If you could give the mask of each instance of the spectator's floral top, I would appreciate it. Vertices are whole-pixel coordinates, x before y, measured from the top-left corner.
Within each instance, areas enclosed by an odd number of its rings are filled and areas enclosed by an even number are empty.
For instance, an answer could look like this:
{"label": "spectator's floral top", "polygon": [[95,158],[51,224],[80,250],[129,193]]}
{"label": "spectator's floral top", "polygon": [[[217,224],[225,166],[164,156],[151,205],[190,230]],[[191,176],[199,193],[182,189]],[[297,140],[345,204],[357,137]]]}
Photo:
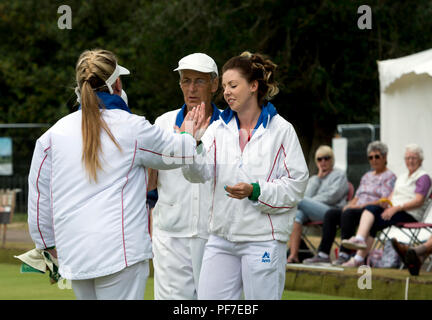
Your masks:
{"label": "spectator's floral top", "polygon": [[396,179],[396,175],[390,170],[389,169],[379,174],[374,174],[374,171],[370,171],[363,175],[361,179],[360,184],[355,194],[358,199],[357,204],[360,205],[375,201],[381,198],[386,198],[390,195],[393,190]]}

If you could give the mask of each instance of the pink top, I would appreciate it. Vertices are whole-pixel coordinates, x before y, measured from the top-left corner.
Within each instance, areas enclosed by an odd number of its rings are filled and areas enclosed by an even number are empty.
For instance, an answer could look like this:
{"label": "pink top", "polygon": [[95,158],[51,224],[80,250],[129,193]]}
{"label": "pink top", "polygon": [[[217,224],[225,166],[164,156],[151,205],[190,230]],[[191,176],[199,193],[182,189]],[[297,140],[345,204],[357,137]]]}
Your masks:
{"label": "pink top", "polygon": [[387,169],[387,170],[378,175],[374,174],[374,171],[370,171],[363,175],[361,179],[360,184],[355,194],[358,199],[357,204],[360,205],[375,201],[381,198],[388,197],[393,190],[396,179],[396,175],[391,171]]}

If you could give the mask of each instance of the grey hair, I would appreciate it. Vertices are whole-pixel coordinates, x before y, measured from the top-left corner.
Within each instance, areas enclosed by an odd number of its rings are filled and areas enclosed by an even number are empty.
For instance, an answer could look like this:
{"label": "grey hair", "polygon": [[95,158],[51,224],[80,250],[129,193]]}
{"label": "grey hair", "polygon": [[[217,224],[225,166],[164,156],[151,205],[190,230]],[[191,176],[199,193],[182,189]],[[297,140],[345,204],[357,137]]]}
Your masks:
{"label": "grey hair", "polygon": [[368,154],[373,151],[378,151],[381,155],[386,156],[388,152],[388,148],[386,144],[380,141],[374,141],[370,143],[369,142],[367,149],[367,154]]}
{"label": "grey hair", "polygon": [[419,156],[420,160],[422,160],[424,159],[424,155],[423,150],[419,145],[413,143],[405,146],[405,152],[411,152],[415,153]]}

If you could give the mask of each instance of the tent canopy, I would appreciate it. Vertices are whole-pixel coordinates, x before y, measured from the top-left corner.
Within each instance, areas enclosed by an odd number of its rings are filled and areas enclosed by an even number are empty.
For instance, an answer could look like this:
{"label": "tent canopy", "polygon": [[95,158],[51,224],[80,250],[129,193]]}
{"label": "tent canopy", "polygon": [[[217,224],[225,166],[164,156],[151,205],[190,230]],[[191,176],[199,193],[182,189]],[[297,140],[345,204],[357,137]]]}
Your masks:
{"label": "tent canopy", "polygon": [[[378,65],[380,85],[380,124],[381,140],[388,145],[389,151],[387,159],[389,168],[398,176],[403,172],[407,171],[404,160],[405,145],[416,142],[423,150],[424,154],[423,168],[432,176],[432,49],[400,58],[383,61],[378,61]],[[388,237],[396,237],[399,241],[408,242],[408,238],[397,228],[391,228]],[[431,235],[423,229],[419,235],[420,240],[425,241]]]}
{"label": "tent canopy", "polygon": [[424,51],[400,58],[396,59],[391,59],[383,61],[378,61],[379,76],[381,92],[385,91],[389,86],[403,76],[412,73],[418,75],[423,74],[427,74],[432,77],[432,49],[428,50]]}
{"label": "tent canopy", "polygon": [[380,118],[381,140],[389,146],[388,167],[399,176],[402,172],[407,171],[404,160],[405,145],[415,143],[422,147],[424,152],[423,168],[432,176],[432,59],[432,49],[396,59],[378,61],[378,65],[380,84]]}

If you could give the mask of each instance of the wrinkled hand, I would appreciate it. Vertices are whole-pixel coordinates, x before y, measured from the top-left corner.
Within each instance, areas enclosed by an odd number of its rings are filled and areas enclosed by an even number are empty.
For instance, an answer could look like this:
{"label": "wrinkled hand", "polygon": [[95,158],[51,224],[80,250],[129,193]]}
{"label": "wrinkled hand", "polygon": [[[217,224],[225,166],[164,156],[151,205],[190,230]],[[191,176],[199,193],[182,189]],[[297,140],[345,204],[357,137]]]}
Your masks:
{"label": "wrinkled hand", "polygon": [[248,197],[252,194],[253,190],[253,188],[252,184],[241,182],[233,186],[225,186],[225,190],[229,193],[227,195],[232,198],[238,199],[242,199]]}
{"label": "wrinkled hand", "polygon": [[385,209],[381,216],[383,220],[390,220],[393,215],[398,211],[398,207],[392,207]]}
{"label": "wrinkled hand", "polygon": [[205,104],[203,101],[202,103],[188,112],[180,128],[178,126],[174,126],[175,131],[178,133],[182,132],[186,132],[190,134],[194,137],[197,142],[200,141],[210,123],[211,116],[205,119]]}

